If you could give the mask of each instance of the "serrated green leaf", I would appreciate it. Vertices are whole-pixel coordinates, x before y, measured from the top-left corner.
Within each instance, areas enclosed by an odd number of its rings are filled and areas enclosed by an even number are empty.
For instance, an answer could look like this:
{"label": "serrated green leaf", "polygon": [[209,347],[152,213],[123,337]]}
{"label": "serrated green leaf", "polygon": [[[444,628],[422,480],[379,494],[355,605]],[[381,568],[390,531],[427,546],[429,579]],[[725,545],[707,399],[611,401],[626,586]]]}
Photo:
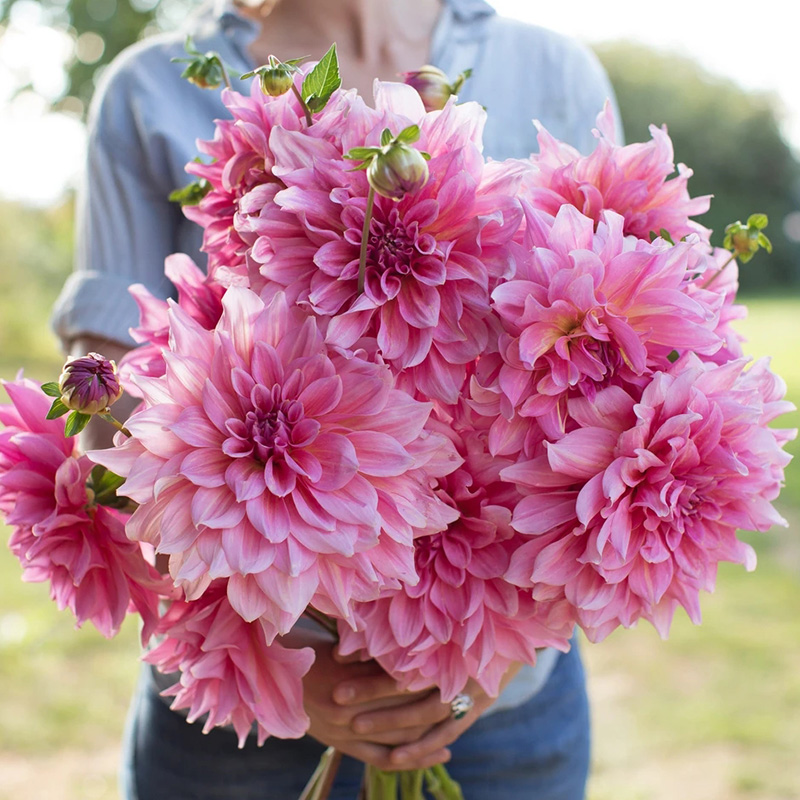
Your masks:
{"label": "serrated green leaf", "polygon": [[50,420],[58,418],[69,412],[70,409],[63,403],[59,397],[54,400],[47,414],[46,419]]}
{"label": "serrated green leaf", "polygon": [[323,109],[332,95],[341,85],[341,81],[335,43],[305,78],[301,90],[301,97],[311,112],[316,112]]}
{"label": "serrated green leaf", "polygon": [[77,435],[86,427],[92,416],[75,411],[73,411],[67,419],[65,429],[65,436],[69,438]]}
{"label": "serrated green leaf", "polygon": [[61,392],[58,383],[54,382],[48,382],[41,385],[41,388],[45,395],[56,398],[60,398]]}
{"label": "serrated green leaf", "polygon": [[396,141],[406,144],[412,144],[419,140],[420,136],[420,128],[416,125],[411,125],[402,130],[396,137]]}
{"label": "serrated green leaf", "polygon": [[766,214],[760,213],[749,215],[747,222],[747,227],[753,227],[760,230],[768,226],[768,218]]}

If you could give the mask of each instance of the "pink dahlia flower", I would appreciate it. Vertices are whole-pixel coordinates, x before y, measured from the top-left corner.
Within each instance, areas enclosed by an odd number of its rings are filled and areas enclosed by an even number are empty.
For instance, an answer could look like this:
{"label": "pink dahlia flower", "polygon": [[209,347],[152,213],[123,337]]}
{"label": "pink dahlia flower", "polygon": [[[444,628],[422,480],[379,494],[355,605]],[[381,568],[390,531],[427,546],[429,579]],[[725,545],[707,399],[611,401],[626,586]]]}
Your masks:
{"label": "pink dahlia flower", "polygon": [[0,420],[6,428],[0,433],[0,508],[13,531],[9,545],[23,566],[23,579],[32,582],[49,582],[52,598],[60,609],[69,608],[76,617],[78,626],[89,620],[108,639],[116,634],[129,608],[135,608],[144,620],[143,641],[148,638],[157,620],[159,595],[169,595],[169,586],[144,558],[140,546],[126,539],[123,518],[112,510],[95,504],[86,484],[93,465],[86,457],[78,457],[74,439],[64,437],[64,419],[45,420],[51,402],[36,383],[24,380],[4,384],[14,406],[0,406]]}
{"label": "pink dahlia flower", "polygon": [[694,260],[692,243],[633,243],[623,236],[621,216],[605,211],[596,231],[593,221],[570,205],[563,205],[554,217],[526,205],[525,248],[529,256],[519,264],[515,277],[497,287],[492,294],[493,306],[507,334],[500,337],[500,351],[505,363],[498,371],[499,387],[511,408],[518,408],[520,414],[542,418],[542,423],[553,438],[564,428],[569,394],[579,393],[591,398],[598,388],[618,380],[641,386],[653,370],[667,368],[672,350],[714,353],[723,342],[713,331],[718,321],[719,296],[696,291],[696,299],[690,296],[687,285]]}
{"label": "pink dahlia flower", "polygon": [[288,631],[310,602],[322,611],[349,618],[351,601],[375,598],[383,586],[414,579],[412,540],[414,533],[406,506],[421,508],[441,506],[428,488],[418,465],[432,454],[411,455],[420,438],[446,451],[448,443],[423,431],[431,407],[395,389],[389,368],[357,357],[347,358],[326,348],[315,321],[277,295],[268,306],[250,290],[233,287],[223,296],[223,315],[210,332],[173,304],[165,376],[139,379],[145,406],[126,423],[133,437],[111,451],[97,451],[93,457],[127,479],[121,491],[139,504],[128,525],[128,535],[170,555],[170,572],[191,600],[198,598],[214,578],[228,578],[228,597],[235,610],[249,622],[264,614],[283,632]]}
{"label": "pink dahlia flower", "polygon": [[710,196],[691,198],[686,185],[693,172],[682,164],[677,165],[678,176],[670,179],[675,170],[673,147],[665,127],[650,126],[651,142],[621,146],[616,144],[613,112],[609,103],[597,118],[597,146],[591,155],[583,156],[571,146],[557,140],[537,123],[540,152],[532,157],[533,165],[523,197],[535,207],[555,215],[562,204],[569,203],[596,222],[600,222],[602,210],[613,210],[624,218],[624,234],[648,240],[652,231],[658,235],[662,229],[668,230],[674,242],[691,234],[698,234],[707,241],[711,232],[689,218],[705,213],[710,208]]}
{"label": "pink dahlia flower", "polygon": [[[342,144],[276,128],[269,140],[277,161],[273,171],[287,187],[273,197],[280,210],[268,209],[248,222],[258,236],[251,257],[260,262],[262,275],[330,320],[326,339],[335,346],[354,347],[362,337],[375,338],[384,359],[397,371],[409,369],[419,390],[429,397],[455,403],[468,364],[484,350],[488,341],[489,286],[512,271],[511,241],[522,217],[517,201],[505,190],[512,180],[501,180],[497,170],[486,169],[480,150],[484,112],[476,104],[449,105],[441,112],[426,113],[417,92],[401,84],[378,84],[375,110],[362,108],[356,116],[363,133],[360,141],[342,140]],[[418,124],[422,134],[416,146],[430,153],[429,180],[421,189],[397,201],[377,196],[369,229],[364,294],[356,293],[360,251],[369,187],[363,171],[355,171],[343,145],[376,146],[385,127],[396,133],[412,124]]]}
{"label": "pink dahlia flower", "polygon": [[[161,377],[165,371],[163,351],[169,347],[169,329],[168,302],[155,297],[141,284],[135,284],[128,288],[140,308],[140,327],[131,330],[132,337],[141,344],[127,354],[120,362],[120,372],[128,392],[140,397],[135,381],[135,376]],[[178,304],[191,318],[207,329],[213,329],[222,314],[222,296],[225,290],[223,286],[205,276],[188,255],[178,253],[170,256],[165,260],[165,274],[177,290]]]}
{"label": "pink dahlia flower", "polygon": [[278,97],[267,96],[262,92],[259,80],[253,80],[249,97],[230,90],[223,90],[222,99],[231,114],[231,119],[217,120],[214,140],[198,142],[200,152],[209,157],[211,163],[190,162],[186,168],[188,172],[208,181],[212,188],[197,206],[184,206],[184,214],[204,228],[203,247],[209,258],[209,274],[213,277],[219,268],[227,275],[247,276],[245,254],[250,244],[239,236],[233,223],[243,197],[256,188],[276,181],[272,173],[274,158],[269,145],[270,132],[277,127],[298,131],[304,126],[303,113],[295,96],[290,92]]}
{"label": "pink dahlia flower", "polygon": [[191,603],[175,602],[162,619],[159,629],[164,638],[143,658],[164,673],[181,672],[178,682],[163,692],[164,696],[173,696],[172,709],[189,709],[187,718],[190,723],[207,714],[202,730],[206,733],[216,726],[233,725],[242,748],[255,722],[259,746],[269,737],[298,738],[305,734],[309,721],[303,710],[302,679],[315,659],[312,648],[288,649],[276,643],[269,644],[275,633],[263,618],[247,623],[233,610],[226,597],[224,585],[220,580],[199,599]]}
{"label": "pink dahlia flower", "polygon": [[682,605],[695,623],[700,621],[698,590],[712,591],[718,562],[729,561],[755,567],[754,550],[736,538],[736,528],[764,531],[774,524],[786,524],[770,503],[778,496],[789,455],[781,448],[796,432],[768,428],[770,422],[794,406],[782,400],[785,388],[762,360],[743,372],[743,360],[723,366],[703,364],[692,355],[680,359],[669,371],[656,374],[637,400],[617,386],[599,392],[593,404],[583,397],[570,402],[570,415],[582,426],[547,446],[547,455],[503,470],[503,479],[516,482],[527,495],[514,509],[513,528],[532,538],[514,555],[507,578],[517,585],[533,587],[533,597],[550,597],[561,590],[576,610],[579,623],[593,640],[600,640],[619,625],[630,626],[640,618],[650,620],[665,638],[676,606]]}
{"label": "pink dahlia flower", "polygon": [[[405,688],[416,690],[437,686],[445,703],[453,699],[472,677],[490,696],[497,696],[504,675],[513,662],[536,663],[536,648],[551,646],[566,650],[574,621],[569,605],[562,598],[550,603],[534,601],[530,594],[508,583],[504,578],[513,552],[525,540],[511,528],[511,508],[520,499],[515,487],[499,480],[500,469],[512,462],[488,454],[486,421],[461,407],[455,420],[443,421],[465,462],[460,468],[439,480],[437,494],[460,515],[445,530],[429,532],[414,539],[415,561],[419,582],[386,592],[380,600],[356,605],[357,631],[340,626],[340,650],[345,653],[361,651],[374,659]],[[462,427],[476,422],[479,427]]]}

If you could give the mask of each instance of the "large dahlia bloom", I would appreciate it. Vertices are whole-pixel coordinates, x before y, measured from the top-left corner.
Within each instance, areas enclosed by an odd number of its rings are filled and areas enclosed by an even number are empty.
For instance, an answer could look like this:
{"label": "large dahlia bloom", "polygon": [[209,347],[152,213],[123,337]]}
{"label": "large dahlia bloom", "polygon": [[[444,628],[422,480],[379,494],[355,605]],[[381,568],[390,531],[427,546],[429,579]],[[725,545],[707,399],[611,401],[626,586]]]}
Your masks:
{"label": "large dahlia bloom", "polygon": [[416,690],[437,686],[445,703],[453,699],[472,677],[490,696],[498,696],[503,676],[513,662],[536,663],[536,648],[554,646],[566,651],[574,620],[570,606],[562,598],[552,602],[535,602],[529,593],[508,583],[504,577],[514,550],[526,540],[511,528],[511,510],[520,497],[513,485],[499,481],[500,470],[512,462],[489,455],[487,448],[488,424],[462,405],[456,419],[442,420],[465,462],[460,468],[439,480],[437,494],[459,514],[444,531],[425,532],[414,540],[414,549],[418,583],[387,591],[380,600],[356,605],[357,631],[340,625],[341,652],[360,652],[374,659],[405,688]]}
{"label": "large dahlia bloom", "polygon": [[571,402],[570,414],[581,426],[547,446],[547,455],[504,469],[502,478],[516,482],[527,495],[514,509],[513,527],[532,539],[515,553],[507,578],[517,585],[533,587],[533,596],[550,597],[561,591],[575,608],[579,622],[593,640],[600,640],[619,625],[630,626],[640,618],[648,619],[666,637],[675,608],[681,604],[696,624],[700,619],[698,591],[713,589],[718,561],[729,561],[755,567],[754,550],[736,538],[736,528],[763,531],[776,524],[786,524],[770,503],[778,496],[789,455],[782,448],[795,432],[769,428],[768,423],[794,406],[782,400],[785,388],[762,360],[743,372],[743,360],[718,367],[687,355],[666,372],[656,374],[638,399],[615,386],[600,392],[593,403],[582,397]]}
{"label": "large dahlia bloom", "polygon": [[583,156],[572,147],[556,139],[537,123],[540,152],[532,157],[534,169],[529,174],[522,196],[535,207],[555,215],[563,204],[570,204],[598,223],[603,210],[612,210],[624,217],[624,234],[647,240],[652,232],[658,235],[662,229],[668,231],[674,242],[693,233],[708,241],[710,231],[689,218],[705,213],[710,208],[710,196],[691,198],[686,187],[693,171],[680,163],[677,168],[678,176],[669,178],[675,171],[673,147],[665,127],[650,126],[651,141],[622,146],[616,144],[613,112],[609,103],[597,118],[597,146],[590,156]]}
{"label": "large dahlia bloom", "polygon": [[187,709],[190,724],[206,714],[203,730],[208,733],[214,726],[233,725],[242,748],[255,723],[259,746],[270,736],[297,738],[302,737],[310,724],[302,703],[302,679],[315,659],[312,648],[288,649],[272,641],[276,633],[265,619],[245,622],[233,609],[227,599],[223,581],[218,581],[200,598],[190,603],[178,602],[172,604],[159,624],[160,643],[143,657],[164,673],[180,672],[178,682],[164,691],[163,695],[174,697],[171,707],[176,710]]}
{"label": "large dahlia bloom", "polygon": [[14,405],[0,407],[0,421],[5,427],[0,434],[0,510],[13,531],[8,545],[22,565],[24,581],[49,583],[51,596],[60,609],[69,608],[76,618],[78,627],[88,620],[108,639],[117,633],[130,607],[139,612],[144,622],[143,641],[148,638],[157,620],[159,595],[170,594],[167,583],[144,558],[140,545],[126,539],[123,517],[112,510],[96,504],[86,484],[93,464],[75,451],[75,440],[64,436],[64,419],[45,420],[51,402],[36,383],[24,380],[3,384]]}
{"label": "large dahlia bloom", "polygon": [[[336,346],[351,348],[364,337],[374,338],[383,357],[395,371],[409,370],[418,389],[428,397],[454,403],[465,374],[465,365],[483,352],[489,340],[489,287],[512,271],[511,242],[522,216],[511,189],[520,179],[516,173],[485,165],[481,152],[481,135],[485,114],[476,104],[449,104],[443,111],[426,113],[417,92],[400,84],[377,84],[374,109],[360,108],[348,117],[348,123],[357,116],[360,140],[328,141],[290,130],[274,129],[269,139],[276,161],[273,171],[287,187],[274,195],[274,204],[247,220],[248,229],[258,236],[251,252],[266,280],[286,288],[287,294],[330,320],[326,339]],[[369,187],[365,174],[344,158],[348,146],[376,146],[385,127],[395,134],[415,123],[422,131],[416,146],[430,153],[429,180],[422,189],[395,201],[377,195],[368,232],[365,289],[359,296],[357,289],[359,260]]]}
{"label": "large dahlia bloom", "polygon": [[716,352],[723,341],[715,334],[721,297],[699,290],[689,297],[687,285],[694,262],[693,243],[633,242],[623,236],[623,218],[612,212],[603,212],[599,226],[570,205],[563,205],[555,217],[526,205],[525,259],[520,262],[516,276],[493,291],[493,307],[506,331],[499,343],[503,364],[497,372],[498,384],[510,407],[524,416],[540,417],[553,437],[564,428],[569,395],[577,392],[591,398],[598,388],[617,380],[641,386],[652,371],[668,367],[671,352],[689,350],[705,354]]}
{"label": "large dahlia bloom", "polygon": [[[223,314],[214,330],[207,330],[173,304],[165,376],[139,379],[145,407],[126,423],[133,437],[111,451],[96,451],[93,457],[127,479],[120,491],[139,504],[127,526],[128,535],[170,555],[170,572],[191,601],[201,596],[213,578],[228,578],[228,599],[239,614],[249,622],[264,614],[283,633],[289,630],[308,604],[348,620],[352,601],[373,599],[383,586],[414,580],[411,520],[422,514],[443,516],[444,504],[432,495],[420,464],[452,449],[446,440],[423,429],[432,408],[393,388],[393,379],[387,366],[341,355],[326,348],[315,321],[277,295],[268,306],[250,290],[233,287],[223,295]],[[419,457],[411,452],[425,442]],[[453,452],[451,469],[459,464]]]}

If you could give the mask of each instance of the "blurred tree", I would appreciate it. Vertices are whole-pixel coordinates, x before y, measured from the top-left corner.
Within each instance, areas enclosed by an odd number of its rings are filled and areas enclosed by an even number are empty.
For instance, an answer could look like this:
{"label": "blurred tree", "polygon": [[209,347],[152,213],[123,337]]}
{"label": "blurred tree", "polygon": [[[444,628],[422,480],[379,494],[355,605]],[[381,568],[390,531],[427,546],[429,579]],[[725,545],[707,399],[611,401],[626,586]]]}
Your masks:
{"label": "blurred tree", "polygon": [[759,254],[740,271],[743,291],[755,291],[800,284],[800,244],[785,237],[782,224],[787,215],[800,208],[800,165],[780,132],[778,99],[768,94],[748,92],[732,82],[709,75],[690,59],[625,42],[598,45],[595,50],[608,71],[618,97],[627,141],[642,141],[649,137],[648,124],[666,124],[674,145],[676,162],[684,162],[695,171],[689,183],[691,196],[714,194],[710,211],[698,220],[714,230],[713,242],[720,246],[725,225],[738,219],[745,221],[752,212],[765,212],[771,221],[767,232],[774,245],[773,255]]}
{"label": "blurred tree", "polygon": [[13,23],[15,13],[26,12],[34,6],[42,23],[67,33],[74,42],[72,55],[64,65],[67,76],[66,89],[63,97],[55,99],[55,105],[85,112],[99,76],[104,68],[120,51],[146,34],[175,27],[195,4],[188,0],[0,0],[0,26]]}

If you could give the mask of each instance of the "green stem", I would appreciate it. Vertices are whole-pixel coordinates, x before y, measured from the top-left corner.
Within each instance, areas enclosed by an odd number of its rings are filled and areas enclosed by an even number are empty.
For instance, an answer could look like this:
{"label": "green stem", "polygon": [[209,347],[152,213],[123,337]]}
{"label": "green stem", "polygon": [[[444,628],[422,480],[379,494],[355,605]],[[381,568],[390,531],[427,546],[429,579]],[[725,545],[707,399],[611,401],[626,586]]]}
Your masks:
{"label": "green stem", "polygon": [[729,258],[711,277],[706,283],[701,286],[702,289],[707,289],[731,263],[735,260],[736,255],[732,254]]}
{"label": "green stem", "polygon": [[221,70],[222,75],[224,83],[227,89],[231,89],[232,88],[227,71],[221,59],[217,58],[216,60]]}
{"label": "green stem", "polygon": [[336,777],[342,758],[342,753],[330,746],[323,754],[317,767],[298,800],[327,800]]}
{"label": "green stem", "polygon": [[303,99],[301,93],[293,83],[292,89],[302,108],[304,112],[305,118],[308,126],[310,127],[313,123],[311,112],[307,105]]}
{"label": "green stem", "polygon": [[359,295],[363,293],[365,284],[366,262],[368,239],[374,204],[375,192],[374,188],[370,185],[367,202],[367,205],[362,233],[360,253],[357,292]]}
{"label": "green stem", "polygon": [[404,771],[399,774],[400,784],[400,800],[425,800],[423,792],[424,771],[420,769],[415,770],[408,770]]}
{"label": "green stem", "polygon": [[444,765],[440,764],[424,770],[427,789],[436,800],[464,800],[460,785],[450,777]]}
{"label": "green stem", "polygon": [[102,413],[98,415],[98,416],[107,422],[111,424],[119,431],[123,433],[126,437],[130,438],[132,435],[128,429],[120,422],[113,417],[110,413]]}

